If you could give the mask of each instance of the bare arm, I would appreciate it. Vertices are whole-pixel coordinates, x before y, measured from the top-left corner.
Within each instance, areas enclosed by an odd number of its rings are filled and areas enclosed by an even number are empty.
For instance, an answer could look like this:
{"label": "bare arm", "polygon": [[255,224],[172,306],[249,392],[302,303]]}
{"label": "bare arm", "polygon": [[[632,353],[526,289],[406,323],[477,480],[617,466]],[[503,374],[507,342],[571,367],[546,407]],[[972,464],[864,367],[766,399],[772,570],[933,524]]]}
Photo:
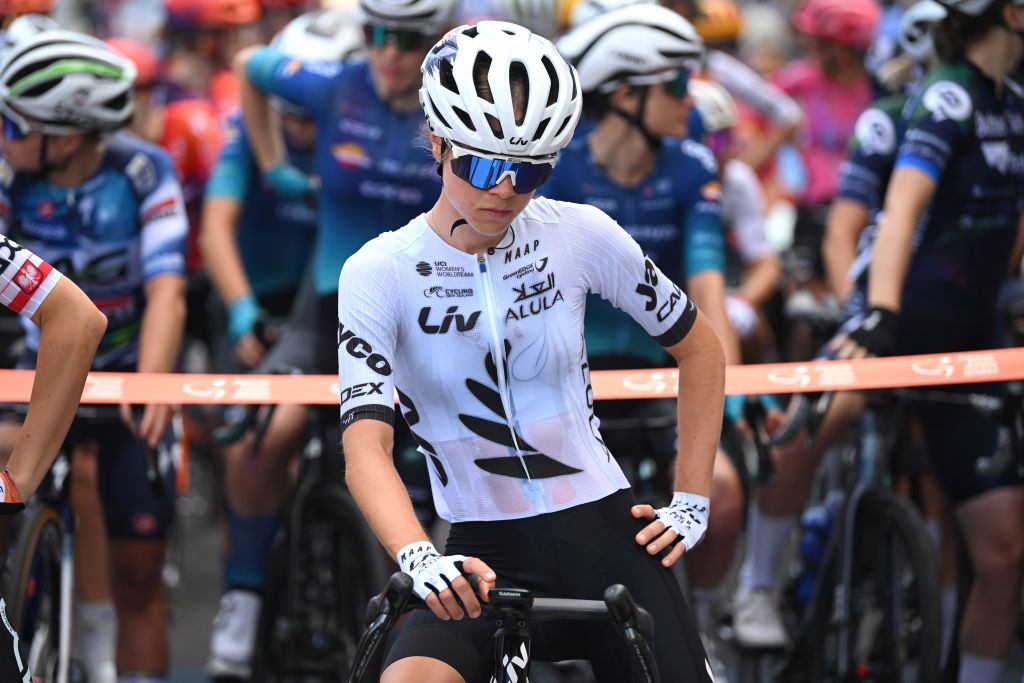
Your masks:
{"label": "bare arm", "polygon": [[911,167],[897,168],[893,175],[887,192],[884,212],[875,242],[874,255],[870,268],[869,291],[870,306],[900,312],[902,292],[912,253],[912,244],[915,227],[936,190],[936,183],[926,173]]}
{"label": "bare arm", "polygon": [[[185,296],[186,280],[181,275],[158,275],[145,284],[146,306],[141,325],[139,358],[137,366],[138,372],[155,372],[162,373],[172,371],[177,360],[184,331],[186,312]],[[138,433],[151,447],[156,447],[168,425],[172,414],[172,406],[151,404],[146,406]]]}
{"label": "bare arm", "polygon": [[766,135],[759,137],[746,146],[738,158],[755,169],[760,169],[773,158],[783,144],[791,140],[799,128],[800,123],[775,125]]}
{"label": "bare arm", "polygon": [[687,294],[703,313],[713,332],[717,336],[724,351],[727,364],[733,365],[742,363],[739,342],[729,320],[725,304],[725,287],[723,274],[713,271],[706,271],[688,278]]}
{"label": "bare arm", "polygon": [[416,541],[429,540],[429,536],[419,523],[407,491],[394,466],[393,455],[394,432],[392,426],[377,420],[362,419],[353,423],[343,432],[343,446],[346,468],[346,482],[357,504],[376,535],[391,557],[395,557],[400,549]]}
{"label": "bare arm", "polygon": [[667,350],[677,362],[679,370],[678,409],[679,438],[675,490],[709,496],[714,460],[721,431],[725,380],[725,359],[719,339],[703,314],[699,314],[694,326],[684,339]]}
{"label": "bare arm", "polygon": [[834,201],[829,214],[826,233],[822,248],[829,288],[839,301],[845,301],[852,292],[854,283],[850,281],[849,271],[856,257],[857,244],[861,234],[870,220],[869,208],[859,202],[840,198]]}
{"label": "bare arm", "polygon": [[774,294],[781,272],[781,265],[777,255],[771,254],[760,258],[748,265],[744,277],[744,281],[736,293],[740,298],[746,301],[756,308],[762,307]]}
{"label": "bare arm", "polygon": [[229,303],[242,296],[251,292],[251,288],[238,247],[236,238],[238,221],[242,208],[237,201],[224,197],[210,197],[204,201],[200,245],[210,278],[224,302]]}
{"label": "bare arm", "polygon": [[248,77],[247,66],[249,60],[261,46],[254,46],[241,50],[233,60],[233,66],[239,85],[242,116],[252,151],[260,171],[264,173],[285,159],[284,143],[267,95],[258,89]]}
{"label": "bare arm", "polygon": [[107,320],[82,291],[67,278],[61,278],[33,316],[32,321],[41,328],[36,374],[32,389],[30,406],[7,467],[24,499],[32,495],[51,466],[75,414],[96,349],[107,325]]}

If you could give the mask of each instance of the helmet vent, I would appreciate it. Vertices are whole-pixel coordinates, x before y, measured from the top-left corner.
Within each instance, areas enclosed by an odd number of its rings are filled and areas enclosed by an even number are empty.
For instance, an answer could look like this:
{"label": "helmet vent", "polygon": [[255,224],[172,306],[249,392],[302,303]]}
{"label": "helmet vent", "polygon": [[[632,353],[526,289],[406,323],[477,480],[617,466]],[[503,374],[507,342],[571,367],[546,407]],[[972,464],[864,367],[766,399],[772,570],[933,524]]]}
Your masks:
{"label": "helmet vent", "polygon": [[103,106],[114,111],[118,111],[124,108],[129,103],[129,92],[126,91],[104,102]]}
{"label": "helmet vent", "polygon": [[556,70],[550,59],[544,56],[541,61],[549,78],[551,85],[547,102],[547,106],[550,106],[556,102],[559,94],[559,82]]}
{"label": "helmet vent", "polygon": [[432,98],[428,98],[429,104],[433,113],[441,123],[444,127],[450,129],[451,127],[444,117],[439,112]]}
{"label": "helmet vent", "polygon": [[476,129],[471,118],[467,112],[462,109],[458,107],[452,107],[452,108],[458,116],[462,123],[472,132],[476,132]]}
{"label": "helmet vent", "polygon": [[541,139],[549,124],[552,119],[548,118],[541,121],[533,138],[534,141]]}
{"label": "helmet vent", "polygon": [[478,35],[478,29],[476,26],[472,26],[464,31],[462,31],[462,35],[471,38],[476,38]]}
{"label": "helmet vent", "polygon": [[453,72],[453,67],[450,60],[442,59],[439,63],[439,82],[444,87],[457,95],[460,94]]}
{"label": "helmet vent", "polygon": [[493,94],[489,85],[488,73],[493,59],[486,52],[481,52],[477,54],[472,71],[476,85],[477,95],[482,99],[492,104],[494,103]]}
{"label": "helmet vent", "polygon": [[511,90],[513,105],[515,112],[515,121],[517,126],[523,125],[530,93],[530,82],[528,72],[524,64],[520,62],[511,62],[509,66],[509,74],[508,78]]}
{"label": "helmet vent", "polygon": [[572,115],[566,117],[559,128],[556,132],[555,137],[560,136],[572,119]]}

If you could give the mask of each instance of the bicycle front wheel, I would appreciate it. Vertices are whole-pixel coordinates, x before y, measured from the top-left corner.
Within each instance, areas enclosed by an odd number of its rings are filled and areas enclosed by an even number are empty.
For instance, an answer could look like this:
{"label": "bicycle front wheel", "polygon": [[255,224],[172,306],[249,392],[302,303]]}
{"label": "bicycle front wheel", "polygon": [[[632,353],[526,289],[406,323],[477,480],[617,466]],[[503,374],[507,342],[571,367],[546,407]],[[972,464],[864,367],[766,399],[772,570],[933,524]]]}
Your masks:
{"label": "bicycle front wheel", "polygon": [[8,559],[5,595],[9,604],[8,617],[28,653],[28,665],[34,676],[44,683],[56,681],[60,658],[60,627],[62,615],[61,594],[61,555],[64,527],[60,517],[54,509],[44,506],[31,506],[24,512],[14,549]]}
{"label": "bicycle front wheel", "polygon": [[[841,585],[841,553],[838,546],[830,554],[823,571],[815,605],[814,622],[809,630],[815,642],[810,649],[808,681],[866,681],[880,683],[928,683],[939,680],[941,641],[941,625],[936,556],[924,524],[916,510],[905,500],[888,491],[870,490],[860,500],[856,514],[852,548],[852,569],[850,585]],[[849,613],[844,620],[843,612],[848,600]]]}

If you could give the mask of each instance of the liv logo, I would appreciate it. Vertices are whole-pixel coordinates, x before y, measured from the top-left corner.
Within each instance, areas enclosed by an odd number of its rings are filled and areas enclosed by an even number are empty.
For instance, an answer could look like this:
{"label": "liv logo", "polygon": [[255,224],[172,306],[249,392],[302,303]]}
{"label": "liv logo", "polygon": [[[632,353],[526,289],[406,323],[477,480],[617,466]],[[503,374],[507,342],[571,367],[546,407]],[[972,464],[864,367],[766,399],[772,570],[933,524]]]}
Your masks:
{"label": "liv logo", "polygon": [[439,325],[430,323],[431,313],[431,307],[425,307],[421,309],[418,321],[421,328],[426,334],[446,334],[454,323],[457,332],[468,332],[474,328],[482,312],[476,311],[471,313],[468,318],[458,313],[458,306],[453,306],[448,308]]}
{"label": "liv logo", "polygon": [[509,139],[509,144],[519,146],[523,146],[528,144],[529,140],[519,137],[514,137]]}
{"label": "liv logo", "polygon": [[[518,656],[514,657],[507,655],[503,657],[502,664],[505,669],[505,674],[504,679],[501,683],[527,683],[528,679],[527,677],[529,660],[529,654],[526,643],[521,643],[520,652]],[[500,683],[493,676],[490,683]]]}

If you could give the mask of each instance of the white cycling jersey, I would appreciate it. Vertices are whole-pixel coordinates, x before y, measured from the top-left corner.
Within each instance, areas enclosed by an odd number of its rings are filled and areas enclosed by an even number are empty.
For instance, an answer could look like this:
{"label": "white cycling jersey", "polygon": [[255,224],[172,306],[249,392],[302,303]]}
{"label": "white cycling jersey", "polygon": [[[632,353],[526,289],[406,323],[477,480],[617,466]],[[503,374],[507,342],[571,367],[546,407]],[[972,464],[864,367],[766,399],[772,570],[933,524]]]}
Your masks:
{"label": "white cycling jersey", "polygon": [[775,253],[767,237],[765,226],[765,203],[763,189],[755,171],[746,163],[737,159],[726,161],[722,169],[722,189],[721,204],[722,220],[736,237],[736,245],[742,261],[746,265]]}
{"label": "white cycling jersey", "polygon": [[39,257],[0,233],[0,303],[14,312],[29,318],[34,315],[40,305],[61,277],[60,273]]}
{"label": "white cycling jersey", "polygon": [[798,124],[803,120],[803,114],[800,105],[790,96],[739,59],[719,50],[710,50],[707,55],[706,66],[708,74],[735,98],[745,103],[774,123],[779,124]]}
{"label": "white cycling jersey", "polygon": [[397,231],[385,233],[367,243],[343,265],[339,282],[338,349],[342,430],[358,419],[394,420],[392,398],[397,387],[400,409],[429,464],[433,494],[439,516],[452,522],[513,519],[551,512],[598,500],[630,485],[599,435],[583,335],[586,296],[593,291],[625,311],[666,348],[682,341],[696,320],[697,308],[644,254],[638,245],[617,223],[597,208],[536,197],[512,224],[502,243],[485,254],[475,255],[457,250],[435,234],[422,215]]}

